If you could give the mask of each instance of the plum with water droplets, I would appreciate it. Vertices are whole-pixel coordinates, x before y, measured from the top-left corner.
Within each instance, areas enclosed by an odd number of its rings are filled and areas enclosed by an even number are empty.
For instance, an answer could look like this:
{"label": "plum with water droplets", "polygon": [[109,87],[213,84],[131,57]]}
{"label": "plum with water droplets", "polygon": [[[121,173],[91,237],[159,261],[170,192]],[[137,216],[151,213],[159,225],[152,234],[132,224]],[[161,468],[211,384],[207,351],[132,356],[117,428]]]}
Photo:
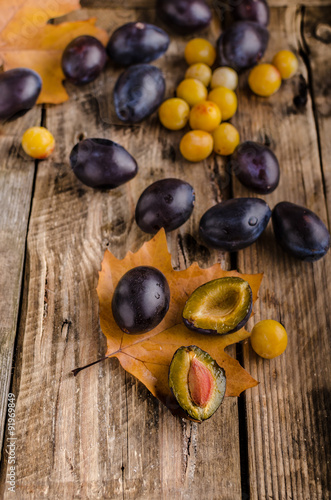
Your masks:
{"label": "plum with water droplets", "polygon": [[168,283],[163,273],[154,267],[148,266],[139,266],[130,270],[122,276],[115,289],[112,300],[112,310],[114,318],[117,324],[125,333],[132,334],[143,334],[155,328],[164,318],[169,308],[170,300],[170,291]]}
{"label": "plum with water droplets", "polygon": [[137,223],[140,228],[147,233],[156,233],[159,229],[163,228],[168,232],[173,230],[179,227],[186,222],[191,215],[194,207],[195,196],[193,187],[188,183],[179,179],[169,178],[154,182],[143,191],[138,201],[135,214]]}
{"label": "plum with water droplets", "polygon": [[246,247],[254,243],[266,228],[271,216],[271,210],[264,200],[257,198],[236,198],[221,202],[207,210],[200,220],[200,234],[202,238],[208,246],[230,252],[237,251]]}

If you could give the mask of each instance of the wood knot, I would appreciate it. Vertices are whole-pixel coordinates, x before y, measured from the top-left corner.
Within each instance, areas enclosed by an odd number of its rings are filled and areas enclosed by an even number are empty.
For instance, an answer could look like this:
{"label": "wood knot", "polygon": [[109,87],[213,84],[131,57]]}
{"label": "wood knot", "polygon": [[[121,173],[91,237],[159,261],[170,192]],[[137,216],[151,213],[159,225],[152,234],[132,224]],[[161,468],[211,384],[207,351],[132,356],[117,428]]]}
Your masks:
{"label": "wood knot", "polygon": [[327,44],[331,44],[331,26],[328,24],[324,23],[320,23],[315,26],[314,34],[316,39],[317,39],[323,43]]}
{"label": "wood knot", "polygon": [[86,134],[84,132],[80,132],[82,133],[79,133],[77,137],[78,141],[79,142],[80,142],[86,138]]}

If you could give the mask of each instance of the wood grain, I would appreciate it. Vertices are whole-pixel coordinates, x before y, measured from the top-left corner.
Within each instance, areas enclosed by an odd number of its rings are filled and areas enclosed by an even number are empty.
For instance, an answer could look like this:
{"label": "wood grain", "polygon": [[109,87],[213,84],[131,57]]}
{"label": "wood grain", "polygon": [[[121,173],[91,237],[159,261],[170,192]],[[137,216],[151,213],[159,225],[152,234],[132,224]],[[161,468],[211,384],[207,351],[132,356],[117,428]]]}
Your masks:
{"label": "wood grain", "polygon": [[[74,378],[70,372],[74,368],[99,358],[105,353],[106,343],[99,326],[96,286],[104,249],[109,248],[119,257],[123,257],[128,249],[135,250],[150,237],[136,227],[133,216],[136,201],[144,188],[154,180],[171,176],[185,179],[195,187],[197,201],[193,216],[183,227],[169,235],[168,242],[176,269],[183,268],[195,260],[205,267],[218,260],[227,268],[230,264],[230,257],[209,250],[197,240],[198,221],[205,210],[230,194],[223,160],[211,158],[201,165],[189,164],[180,157],[178,147],[182,133],[170,133],[161,128],[155,115],[140,126],[122,127],[114,116],[110,93],[119,72],[110,67],[95,83],[80,89],[69,85],[70,102],[47,109],[46,124],[57,140],[57,149],[51,159],[42,163],[37,174],[27,247],[28,253],[21,318],[18,338],[17,357],[12,390],[17,396],[17,442],[16,455],[19,468],[17,491],[23,499],[104,498],[150,499],[169,498],[200,498],[202,490],[204,499],[238,500],[242,497],[239,446],[238,405],[236,399],[228,398],[213,418],[202,426],[175,418],[114,360],[90,368]],[[69,152],[80,137],[107,137],[118,142],[133,154],[139,165],[139,175],[129,183],[111,192],[96,191],[80,184],[68,166]],[[167,95],[172,95],[176,84],[184,75],[183,52],[185,41],[174,38],[166,57],[156,63],[162,66],[167,82]],[[119,11],[98,11],[100,22],[110,30],[127,20],[139,19],[153,21],[154,11]],[[2,496],[11,498],[5,490],[5,478],[8,465],[5,459],[2,468]],[[209,34],[214,41],[220,28],[215,24]]]}
{"label": "wood grain", "polygon": [[[255,355],[247,342],[244,348],[244,366],[260,382],[259,386],[245,393],[247,417],[250,499],[325,499],[330,497],[330,427],[329,423],[331,375],[330,359],[331,353],[329,337],[330,329],[330,254],[316,263],[305,263],[288,256],[276,245],[271,224],[256,244],[238,254],[239,270],[265,273],[255,317],[250,326],[262,319],[272,318],[282,322],[288,331],[289,341],[286,353],[277,359],[266,361]],[[281,170],[281,179],[278,189],[264,198],[272,209],[280,201],[286,200],[309,207],[327,223],[326,201],[323,186],[317,136],[311,96],[309,92],[306,106],[297,107],[292,100],[299,92],[300,80],[309,81],[305,61],[308,54],[300,61],[299,74],[291,80],[284,82],[279,92],[269,99],[254,97],[248,90],[245,76],[241,81],[239,96],[239,111],[234,121],[239,128],[242,140],[256,140],[269,144],[279,159]],[[273,9],[270,26],[271,38],[265,60],[270,60],[275,52],[282,48],[289,48],[297,53],[302,48],[301,31],[302,9],[291,8]],[[251,192],[234,179],[233,187],[235,196],[251,196]],[[320,96],[321,107],[327,102]]]}
{"label": "wood grain", "polygon": [[306,56],[306,61],[308,65],[309,76],[313,98],[315,117],[320,149],[320,159],[324,192],[327,202],[328,219],[330,224],[331,210],[331,171],[330,167],[331,149],[331,144],[330,140],[331,132],[331,91],[329,53],[330,53],[331,33],[331,6],[320,8],[307,8],[304,12],[303,46]]}
{"label": "wood grain", "polygon": [[[220,260],[226,269],[230,266],[230,256],[208,250],[199,238],[197,228],[203,211],[231,194],[230,178],[220,157],[195,165],[183,161],[177,148],[182,133],[170,133],[160,128],[156,115],[140,126],[122,127],[114,114],[111,92],[119,71],[110,66],[96,82],[80,89],[68,85],[70,102],[46,109],[46,124],[57,138],[57,148],[52,158],[38,165],[29,230],[14,375],[11,388],[17,399],[17,498],[24,499],[169,499],[270,499],[327,500],[330,496],[330,363],[330,255],[314,264],[300,262],[284,254],[275,242],[271,226],[256,244],[231,258],[242,272],[266,272],[252,325],[260,319],[273,318],[284,323],[290,337],[286,353],[276,360],[264,361],[253,353],[247,341],[242,348],[245,367],[261,383],[239,400],[228,397],[214,417],[200,426],[174,418],[139,382],[124,372],[116,360],[98,364],[73,378],[71,369],[103,356],[106,344],[99,327],[96,287],[103,252],[108,247],[120,258],[128,249],[137,250],[149,237],[138,230],[133,218],[135,203],[140,193],[151,181],[172,175],[189,181],[196,189],[197,200],[192,219],[167,237],[175,268],[183,268],[196,259],[203,267]],[[277,49],[288,47],[300,54],[299,74],[284,84],[276,95],[267,99],[252,96],[247,88],[246,76],[240,77],[239,110],[233,121],[240,131],[242,140],[259,140],[271,146],[281,162],[281,181],[277,190],[265,198],[271,207],[284,199],[310,207],[327,223],[327,210],[330,206],[330,143],[328,33],[331,9],[292,7],[271,9],[271,39],[265,60],[270,60]],[[20,292],[23,259],[34,174],[34,163],[23,159],[18,149],[18,138],[26,127],[40,122],[40,108],[36,108],[23,118],[3,128],[0,143],[3,161],[0,168],[1,244],[1,334],[1,384],[2,409],[6,401]],[[94,191],[79,183],[68,166],[69,151],[77,141],[86,136],[106,137],[119,142],[137,158],[140,174],[128,184],[110,192]],[[75,12],[67,19],[80,19],[93,14],[110,33],[119,25],[132,20],[157,21],[150,0],[124,0],[120,7],[110,0],[92,5],[117,8]],[[156,62],[165,71],[168,97],[184,74],[183,49],[185,40],[173,39],[166,57]],[[6,490],[7,456],[5,452],[1,466],[0,498],[13,498]],[[233,179],[233,196],[253,195]],[[209,35],[214,42],[219,33],[216,20]],[[308,104],[299,106],[301,96],[307,87]],[[247,443],[245,435],[244,409],[247,417]]]}
{"label": "wood grain", "polygon": [[11,370],[16,332],[19,306],[20,301],[27,228],[28,224],[35,167],[35,162],[28,159],[20,148],[20,139],[26,129],[33,124],[39,126],[41,118],[41,107],[36,107],[20,119],[1,126],[0,131],[0,212],[1,216],[0,223],[0,355],[0,447],[2,443],[4,425],[7,412],[7,399],[12,372]]}

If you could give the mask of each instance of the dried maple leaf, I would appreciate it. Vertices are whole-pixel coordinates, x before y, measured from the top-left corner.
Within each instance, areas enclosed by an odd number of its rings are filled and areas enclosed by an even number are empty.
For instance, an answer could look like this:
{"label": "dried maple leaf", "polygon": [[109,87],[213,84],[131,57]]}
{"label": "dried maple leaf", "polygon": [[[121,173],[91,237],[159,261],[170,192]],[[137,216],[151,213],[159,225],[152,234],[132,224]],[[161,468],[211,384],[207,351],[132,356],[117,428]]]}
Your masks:
{"label": "dried maple leaf", "polygon": [[[166,405],[173,413],[177,413],[178,407],[168,387],[168,373],[171,360],[176,350],[181,346],[196,345],[209,353],[226,372],[227,380],[226,396],[238,396],[244,390],[258,384],[240,365],[237,361],[224,352],[225,347],[249,337],[249,333],[243,329],[231,334],[219,336],[203,335],[190,330],[183,325],[181,317],[184,305],[189,295],[200,285],[210,280],[226,276],[238,276],[248,281],[253,292],[253,303],[256,299],[263,274],[250,275],[222,269],[219,263],[207,269],[201,269],[196,262],[184,271],[175,271],[171,264],[171,255],[168,251],[165,233],[162,229],[158,234],[140,248],[136,253],[128,252],[123,260],[118,260],[110,251],[106,250],[102,264],[97,290],[100,304],[100,322],[102,330],[107,339],[107,357],[117,357],[124,369],[136,377],[148,388],[150,392]],[[127,335],[117,325],[113,317],[111,303],[114,290],[118,282],[125,272],[139,265],[149,265],[157,268],[166,276],[171,292],[171,298],[169,310],[162,322],[154,330],[142,335]]]}
{"label": "dried maple leaf", "polygon": [[62,84],[64,77],[61,66],[61,60],[63,51],[70,41],[81,35],[92,35],[105,44],[107,40],[107,33],[102,29],[95,27],[96,18],[84,21],[68,22],[57,25],[47,24],[48,20],[61,16],[80,8],[79,0],[0,0],[1,13],[0,26],[0,57],[5,70],[20,67],[27,67],[39,73],[43,82],[42,90],[37,103],[51,103],[56,104],[68,100],[68,95]]}

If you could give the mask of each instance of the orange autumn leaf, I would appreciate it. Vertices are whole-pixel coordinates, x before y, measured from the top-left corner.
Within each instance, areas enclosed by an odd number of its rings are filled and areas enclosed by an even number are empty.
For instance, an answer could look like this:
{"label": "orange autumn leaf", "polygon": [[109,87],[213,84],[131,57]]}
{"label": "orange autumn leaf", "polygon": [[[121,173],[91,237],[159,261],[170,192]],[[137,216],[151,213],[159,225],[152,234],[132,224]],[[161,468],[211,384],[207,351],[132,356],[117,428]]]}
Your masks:
{"label": "orange autumn leaf", "polygon": [[[107,249],[102,263],[97,290],[100,304],[100,322],[102,330],[107,339],[107,351],[106,356],[118,358],[123,368],[138,379],[161,401],[174,413],[178,413],[178,406],[173,397],[168,386],[168,377],[169,365],[176,350],[181,346],[196,345],[209,353],[226,372],[227,381],[226,396],[237,396],[245,390],[258,384],[240,365],[237,361],[224,352],[225,347],[248,338],[251,334],[243,329],[231,334],[219,336],[204,335],[188,329],[182,322],[182,311],[188,296],[200,285],[214,279],[226,276],[239,276],[249,282],[255,303],[263,274],[241,274],[236,271],[224,271],[218,263],[207,269],[202,269],[194,262],[187,270],[175,271],[171,264],[171,255],[168,250],[165,233],[162,229],[158,234],[140,248],[136,253],[128,252],[124,259],[119,260]],[[141,335],[127,335],[117,325],[113,317],[111,303],[114,290],[121,277],[129,270],[142,264],[158,268],[165,276],[170,287],[171,297],[169,310],[162,322],[153,330]]]}
{"label": "orange autumn leaf", "polygon": [[64,15],[80,8],[79,0],[0,0],[1,13],[0,26],[0,58],[5,70],[21,67],[29,68],[40,74],[43,84],[38,103],[51,103],[56,104],[68,100],[68,95],[62,84],[64,77],[61,66],[61,60],[63,51],[70,41],[81,35],[90,35],[99,39],[104,45],[107,41],[107,32],[95,26],[96,18],[84,21],[68,22],[56,25],[47,24],[48,20]]}

